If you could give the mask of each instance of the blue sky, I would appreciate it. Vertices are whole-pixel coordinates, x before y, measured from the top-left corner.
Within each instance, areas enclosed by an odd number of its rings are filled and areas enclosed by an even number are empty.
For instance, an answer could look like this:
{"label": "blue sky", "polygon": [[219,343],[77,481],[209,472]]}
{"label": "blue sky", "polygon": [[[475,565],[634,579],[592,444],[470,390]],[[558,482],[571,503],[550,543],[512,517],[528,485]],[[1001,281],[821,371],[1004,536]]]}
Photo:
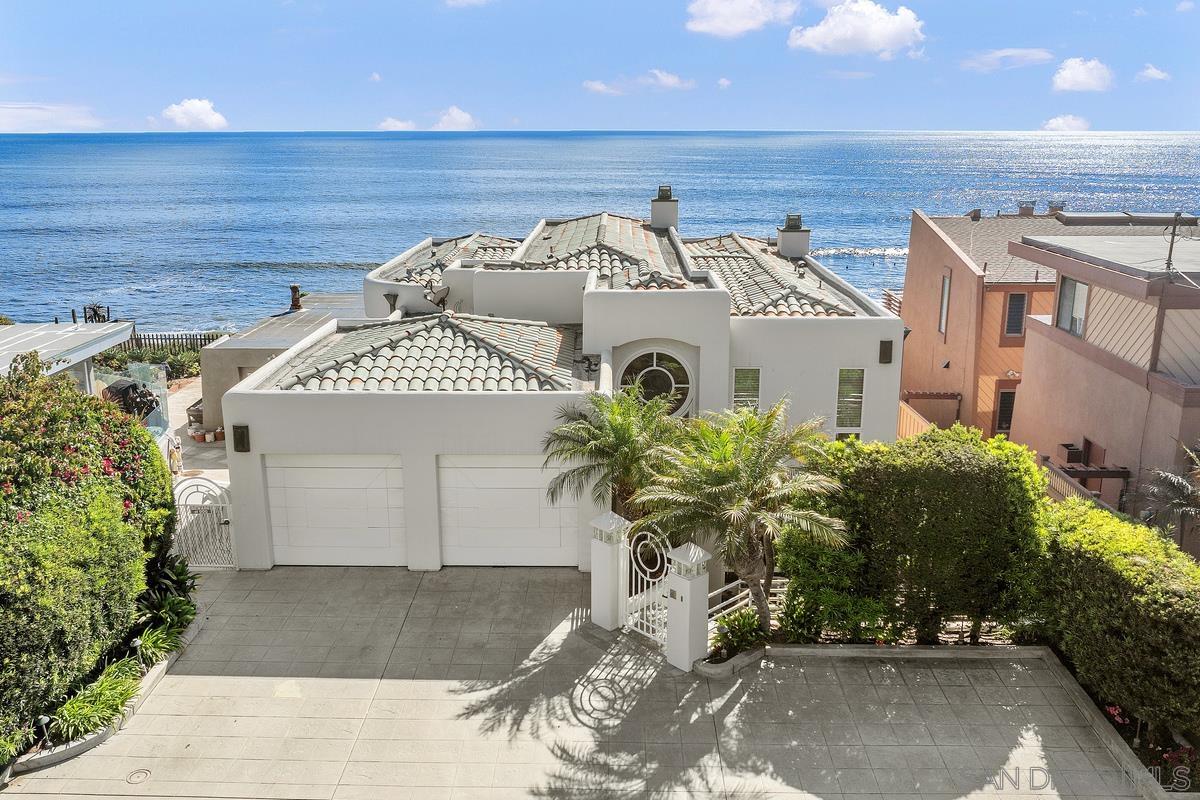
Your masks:
{"label": "blue sky", "polygon": [[851,0],[263,0],[218,1],[124,0],[118,3],[0,1],[0,131],[93,130],[724,129],[1196,130],[1200,125],[1195,85],[1200,58],[1200,4],[1194,0]]}

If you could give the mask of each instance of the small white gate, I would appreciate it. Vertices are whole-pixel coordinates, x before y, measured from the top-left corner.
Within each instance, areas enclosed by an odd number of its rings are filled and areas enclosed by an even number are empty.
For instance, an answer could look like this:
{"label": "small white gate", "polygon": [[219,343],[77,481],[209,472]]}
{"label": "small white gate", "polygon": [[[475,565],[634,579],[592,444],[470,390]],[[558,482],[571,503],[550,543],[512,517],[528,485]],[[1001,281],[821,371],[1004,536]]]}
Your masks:
{"label": "small white gate", "polygon": [[623,547],[626,557],[619,571],[620,583],[618,598],[619,606],[618,611],[619,617],[627,628],[643,635],[660,645],[665,644],[667,633],[667,606],[664,596],[668,564],[667,553],[670,547],[664,537],[652,532],[642,531],[623,538]]}
{"label": "small white gate", "polygon": [[205,477],[190,477],[177,482],[174,489],[177,514],[177,521],[173,550],[187,558],[189,566],[205,568],[236,568],[233,548],[230,515],[229,489]]}

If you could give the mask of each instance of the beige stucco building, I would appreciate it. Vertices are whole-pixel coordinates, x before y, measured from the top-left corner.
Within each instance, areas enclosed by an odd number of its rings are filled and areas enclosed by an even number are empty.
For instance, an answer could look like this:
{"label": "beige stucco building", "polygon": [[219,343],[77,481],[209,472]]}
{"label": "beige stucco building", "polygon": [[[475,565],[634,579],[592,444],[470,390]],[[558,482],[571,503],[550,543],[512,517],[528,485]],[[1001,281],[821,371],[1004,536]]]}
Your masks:
{"label": "beige stucco building", "polygon": [[1021,401],[1016,408],[1011,436],[1037,450],[1049,465],[1081,482],[1111,505],[1136,511],[1133,491],[1151,468],[1182,469],[1187,458],[1180,445],[1194,446],[1200,438],[1200,275],[1200,240],[1195,239],[1196,217],[1184,217],[1183,236],[1174,243],[1171,270],[1166,264],[1172,248],[1161,218],[1152,226],[1156,237],[1113,233],[1072,236],[1024,236],[1008,245],[1011,254],[1055,271],[1058,276],[1052,312],[1028,318]]}
{"label": "beige stucco building", "polygon": [[1016,411],[1025,403],[1027,383],[1025,361],[1029,315],[1046,315],[1052,313],[1057,275],[1052,267],[1009,252],[1009,242],[1027,236],[1121,235],[1161,237],[1162,223],[1125,214],[1099,216],[1064,212],[1061,204],[1050,203],[1048,213],[1036,213],[1034,203],[1023,203],[1016,213],[985,215],[977,210],[958,216],[930,216],[917,209],[913,213],[901,314],[907,328],[900,396],[932,423],[945,427],[957,421],[980,428],[988,435],[1011,432]]}

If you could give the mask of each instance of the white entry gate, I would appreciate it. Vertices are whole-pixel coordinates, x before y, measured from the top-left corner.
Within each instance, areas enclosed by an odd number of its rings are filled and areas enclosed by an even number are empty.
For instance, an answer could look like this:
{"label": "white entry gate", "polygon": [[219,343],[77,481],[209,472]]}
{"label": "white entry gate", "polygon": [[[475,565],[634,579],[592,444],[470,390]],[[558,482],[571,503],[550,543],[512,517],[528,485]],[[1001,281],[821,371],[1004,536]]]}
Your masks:
{"label": "white entry gate", "polygon": [[187,558],[189,566],[205,568],[236,568],[233,548],[230,515],[229,489],[205,477],[190,477],[177,482],[174,488],[177,516],[173,550]]}
{"label": "white entry gate", "polygon": [[623,563],[619,569],[618,614],[625,627],[643,635],[660,645],[665,644],[667,633],[667,606],[664,596],[668,571],[668,542],[659,535],[646,530],[635,534],[623,536]]}

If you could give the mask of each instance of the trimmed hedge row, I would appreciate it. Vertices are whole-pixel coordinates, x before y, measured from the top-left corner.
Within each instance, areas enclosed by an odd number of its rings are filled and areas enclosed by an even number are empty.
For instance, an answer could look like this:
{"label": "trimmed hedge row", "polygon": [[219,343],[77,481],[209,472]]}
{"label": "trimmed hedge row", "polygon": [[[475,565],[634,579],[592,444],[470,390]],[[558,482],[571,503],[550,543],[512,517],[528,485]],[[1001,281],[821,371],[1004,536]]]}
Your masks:
{"label": "trimmed hedge row", "polygon": [[1053,504],[1047,512],[1044,531],[1045,557],[1040,571],[1042,633],[1072,663],[1080,682],[1106,702],[1115,703],[1150,723],[1183,731],[1200,731],[1200,565],[1154,529],[1123,520],[1082,500],[1075,499]]}
{"label": "trimmed hedge row", "polygon": [[845,521],[850,545],[842,552],[804,543],[803,537],[784,536],[779,548],[779,565],[796,583],[784,611],[784,623],[800,638],[813,638],[830,629],[853,639],[892,639],[913,630],[919,643],[936,643],[944,617],[965,617],[975,622],[971,638],[976,639],[984,619],[1014,619],[1022,615],[1028,565],[1038,550],[1038,513],[1044,498],[1045,479],[1027,450],[1000,437],[986,440],[978,430],[957,426],[943,430],[935,430],[895,443],[830,442],[821,469],[841,483],[844,489],[829,500],[826,512]]}

